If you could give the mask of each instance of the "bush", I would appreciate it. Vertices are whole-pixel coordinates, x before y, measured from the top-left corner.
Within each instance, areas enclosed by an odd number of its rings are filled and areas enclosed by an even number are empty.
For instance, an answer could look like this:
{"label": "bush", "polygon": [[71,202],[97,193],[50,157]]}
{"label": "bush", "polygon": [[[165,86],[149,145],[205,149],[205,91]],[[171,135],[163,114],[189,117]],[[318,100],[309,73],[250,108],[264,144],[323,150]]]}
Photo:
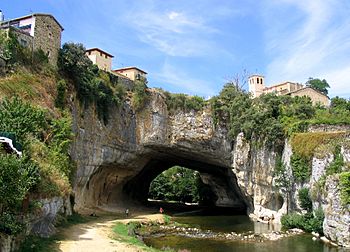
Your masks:
{"label": "bush", "polygon": [[341,149],[339,145],[335,147],[334,155],[334,159],[333,160],[329,166],[326,170],[326,175],[330,175],[334,174],[339,173],[341,172],[342,168],[344,165],[344,161],[343,156],[341,153]]}
{"label": "bush", "polygon": [[195,96],[191,96],[184,94],[174,94],[167,92],[165,92],[166,98],[166,102],[168,110],[171,113],[176,111],[181,110],[185,112],[188,112],[192,110],[197,111],[203,109],[206,104],[206,102],[203,97]]}
{"label": "bush", "polygon": [[311,169],[310,160],[297,154],[292,153],[294,154],[291,157],[291,164],[292,172],[294,177],[297,182],[306,182],[310,177],[311,173]]}
{"label": "bush", "polygon": [[312,202],[309,193],[309,189],[307,188],[300,188],[298,192],[298,197],[300,204],[301,208],[310,212],[312,211]]}
{"label": "bush", "polygon": [[349,205],[350,203],[350,172],[344,172],[340,174],[340,191],[341,201],[343,205]]}
{"label": "bush", "polygon": [[132,105],[136,111],[142,109],[145,105],[148,100],[148,95],[146,81],[144,80],[136,80],[135,82],[132,99]]}
{"label": "bush", "polygon": [[37,136],[46,126],[45,114],[43,110],[36,108],[28,103],[24,102],[18,97],[13,97],[15,98],[9,99],[5,98],[0,104],[0,131],[5,132],[10,132],[15,134],[19,141],[23,143],[27,135],[30,134]]}
{"label": "bush", "polygon": [[61,79],[63,80],[58,81],[57,86],[57,95],[55,99],[55,105],[57,108],[64,109],[66,96],[66,84],[65,80]]}
{"label": "bush", "polygon": [[8,155],[0,154],[0,194],[2,210],[14,208],[24,199],[26,195],[33,186],[38,182],[39,178],[39,174],[38,167],[33,163],[26,157],[18,158],[14,155]]}
{"label": "bush", "polygon": [[304,216],[300,214],[296,213],[290,213],[292,214],[287,214],[282,216],[281,221],[282,226],[289,229],[294,228],[298,228],[303,229],[303,224],[305,220]]}
{"label": "bush", "polygon": [[307,213],[303,215],[296,213],[287,214],[282,216],[281,221],[282,226],[289,229],[293,228],[297,228],[302,229],[308,232],[317,232],[321,234],[323,234],[323,228],[324,214],[321,208],[317,210],[313,212],[315,213]]}
{"label": "bush", "polygon": [[21,221],[19,221],[17,216],[10,212],[2,212],[0,215],[0,233],[4,233],[10,235],[15,235],[21,232],[25,226]]}

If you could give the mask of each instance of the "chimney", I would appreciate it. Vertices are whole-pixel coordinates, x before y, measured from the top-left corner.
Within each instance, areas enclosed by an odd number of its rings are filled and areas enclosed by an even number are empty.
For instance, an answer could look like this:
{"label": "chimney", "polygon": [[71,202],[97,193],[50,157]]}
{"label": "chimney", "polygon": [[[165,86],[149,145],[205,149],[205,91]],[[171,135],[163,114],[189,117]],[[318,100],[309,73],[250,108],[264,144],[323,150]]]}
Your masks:
{"label": "chimney", "polygon": [[1,9],[0,12],[0,22],[3,22],[4,20],[4,15]]}

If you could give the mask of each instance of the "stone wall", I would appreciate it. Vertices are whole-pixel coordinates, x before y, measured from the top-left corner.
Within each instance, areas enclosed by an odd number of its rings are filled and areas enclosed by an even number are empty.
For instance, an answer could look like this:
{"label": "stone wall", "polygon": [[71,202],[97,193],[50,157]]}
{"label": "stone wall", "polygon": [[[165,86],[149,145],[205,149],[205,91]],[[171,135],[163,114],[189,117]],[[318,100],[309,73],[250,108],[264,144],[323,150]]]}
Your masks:
{"label": "stone wall", "polygon": [[44,15],[37,14],[35,17],[34,43],[34,50],[42,49],[44,53],[48,55],[49,61],[52,65],[57,65],[58,53],[61,46],[61,32],[62,30],[53,17],[49,15]]}

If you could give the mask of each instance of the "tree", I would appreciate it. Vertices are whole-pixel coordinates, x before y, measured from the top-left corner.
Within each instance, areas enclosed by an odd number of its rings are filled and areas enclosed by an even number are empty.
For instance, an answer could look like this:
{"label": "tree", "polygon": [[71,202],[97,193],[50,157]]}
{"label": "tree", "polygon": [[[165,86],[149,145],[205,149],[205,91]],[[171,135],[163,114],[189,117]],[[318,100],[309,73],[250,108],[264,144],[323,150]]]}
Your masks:
{"label": "tree", "polygon": [[321,80],[316,78],[317,79],[313,79],[311,76],[308,81],[307,80],[306,85],[317,90],[326,95],[328,94],[328,88],[330,88],[330,87],[328,83],[325,79]]}

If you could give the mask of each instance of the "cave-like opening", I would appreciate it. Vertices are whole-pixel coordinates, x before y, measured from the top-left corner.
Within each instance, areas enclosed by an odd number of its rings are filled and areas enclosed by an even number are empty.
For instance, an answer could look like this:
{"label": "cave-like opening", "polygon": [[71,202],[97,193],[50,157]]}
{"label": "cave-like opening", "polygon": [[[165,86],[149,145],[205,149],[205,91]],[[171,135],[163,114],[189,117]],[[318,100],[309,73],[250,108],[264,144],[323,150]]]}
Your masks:
{"label": "cave-like opening", "polygon": [[246,202],[237,184],[236,178],[232,171],[229,167],[224,167],[203,162],[197,160],[174,156],[170,156],[166,155],[150,159],[144,167],[138,174],[127,181],[123,187],[123,193],[129,198],[135,201],[148,205],[149,188],[152,181],[160,174],[164,171],[176,166],[186,167],[186,168],[197,171],[199,174],[202,182],[207,188],[207,195],[204,195],[205,200],[201,202],[201,206],[212,207],[223,207],[232,209],[238,213],[246,212],[247,208]]}

